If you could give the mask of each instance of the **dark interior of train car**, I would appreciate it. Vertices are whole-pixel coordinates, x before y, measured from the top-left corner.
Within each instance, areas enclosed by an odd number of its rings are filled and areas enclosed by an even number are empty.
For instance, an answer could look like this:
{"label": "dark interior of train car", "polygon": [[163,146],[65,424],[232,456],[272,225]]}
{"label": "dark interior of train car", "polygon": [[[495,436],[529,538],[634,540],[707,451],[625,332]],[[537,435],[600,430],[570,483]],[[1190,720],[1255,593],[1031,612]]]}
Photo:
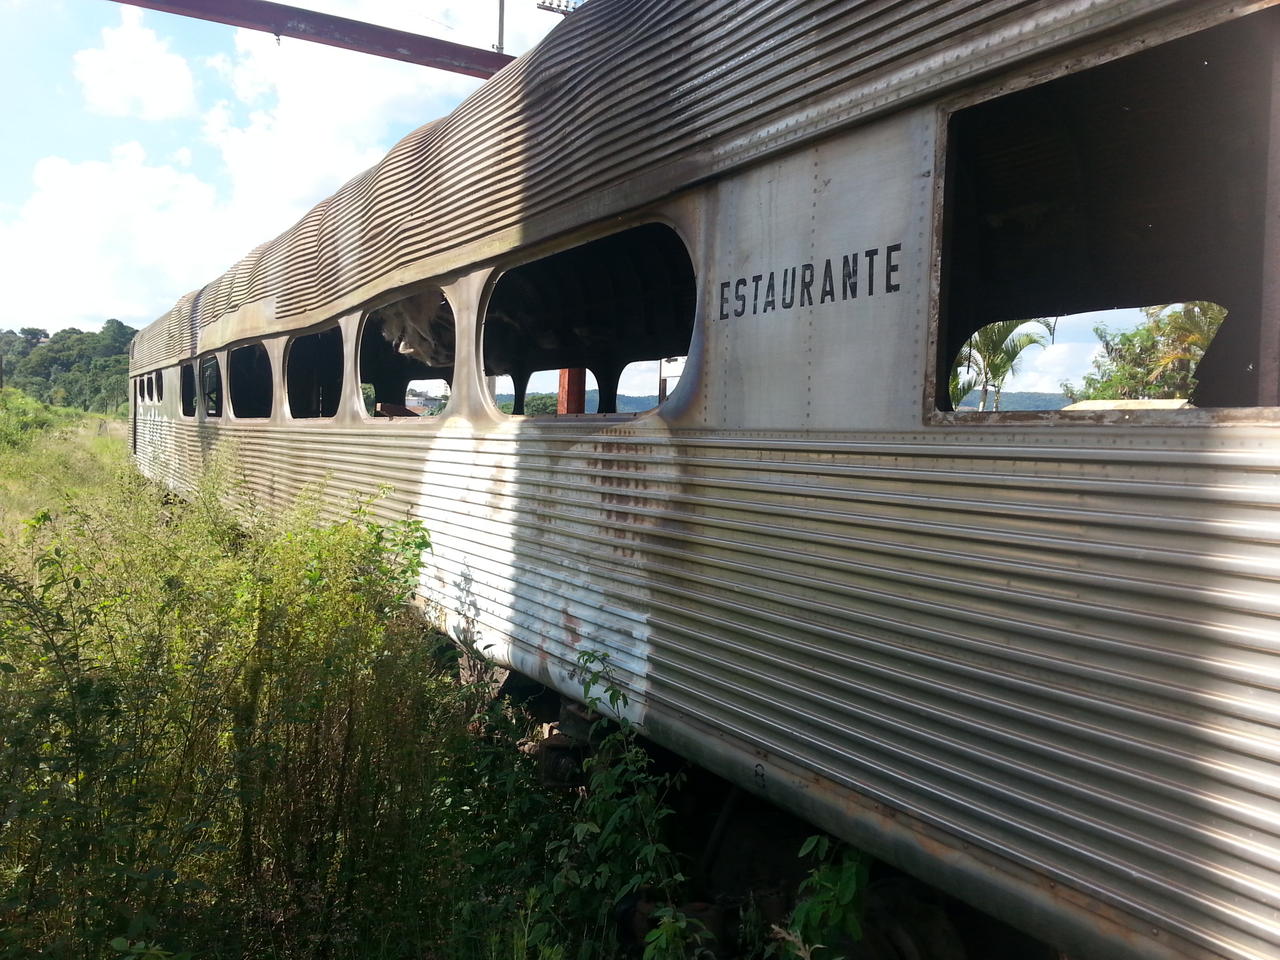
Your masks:
{"label": "dark interior of train car", "polygon": [[950,120],[947,162],[937,406],[950,410],[946,377],[964,342],[981,327],[994,321],[1055,317],[1089,311],[1207,300],[1227,308],[1227,316],[1198,365],[1191,403],[1201,407],[1274,405],[1280,385],[1271,337],[1275,317],[1263,324],[1264,238],[1272,75],[1278,20],[1270,14],[1254,16],[957,111]]}
{"label": "dark interior of train car", "polygon": [[629,363],[686,355],[692,338],[696,293],[693,265],[682,241],[672,228],[652,222],[518,267],[501,275],[490,300],[482,333],[485,376],[511,376],[514,388],[513,414],[523,415],[529,376],[542,370],[589,369],[595,376],[599,389],[598,413],[615,413],[619,378]]}
{"label": "dark interior of train car", "polygon": [[[370,413],[375,416],[417,416],[422,414],[410,407],[409,386],[416,381],[438,381],[445,391],[452,384],[456,333],[454,314],[439,288],[432,288],[401,299],[371,312],[364,322],[359,345],[359,367],[360,383],[372,389]],[[439,412],[433,409],[424,412],[428,414]]]}
{"label": "dark interior of train car", "polygon": [[285,361],[287,398],[289,415],[296,419],[335,417],[338,410],[343,378],[343,342],[341,329],[335,326],[316,333],[300,336],[292,340],[287,348]]}
{"label": "dark interior of train car", "polygon": [[229,398],[233,415],[238,418],[270,418],[272,410],[272,373],[270,361],[264,346],[258,342],[245,345],[228,352],[228,376]]}
{"label": "dark interior of train car", "polygon": [[208,356],[201,359],[200,364],[200,375],[201,393],[205,416],[212,418],[221,417],[222,407],[222,380],[220,368],[216,356]]}
{"label": "dark interior of train car", "polygon": [[194,417],[196,412],[196,390],[194,365],[189,362],[180,364],[180,392],[181,412],[184,417]]}

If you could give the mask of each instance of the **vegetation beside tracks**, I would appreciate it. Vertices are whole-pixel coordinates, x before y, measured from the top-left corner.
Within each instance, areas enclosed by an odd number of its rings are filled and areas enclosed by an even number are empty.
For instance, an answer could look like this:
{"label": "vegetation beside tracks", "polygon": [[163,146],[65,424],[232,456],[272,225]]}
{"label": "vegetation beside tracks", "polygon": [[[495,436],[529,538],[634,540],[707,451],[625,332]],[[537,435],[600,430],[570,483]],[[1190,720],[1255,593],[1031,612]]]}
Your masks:
{"label": "vegetation beside tracks", "polygon": [[[681,863],[662,840],[670,777],[654,770],[629,727],[601,727],[581,790],[550,789],[538,780],[534,759],[516,747],[532,735],[528,718],[456,682],[451,648],[407,607],[428,535],[417,523],[377,524],[357,501],[340,522],[322,526],[307,499],[282,515],[227,507],[234,471],[217,468],[188,500],[178,502],[128,467],[117,423],[68,417],[6,393],[21,441],[0,449],[0,743],[0,958],[37,956],[73,960],[126,956],[332,960],[347,958],[511,958],[694,957],[707,945],[704,929],[680,910]],[[621,943],[620,906],[642,900],[655,918],[630,947]],[[618,698],[604,660],[581,663],[587,697]],[[756,956],[793,949],[761,933]],[[856,892],[846,881],[835,894],[847,904]]]}

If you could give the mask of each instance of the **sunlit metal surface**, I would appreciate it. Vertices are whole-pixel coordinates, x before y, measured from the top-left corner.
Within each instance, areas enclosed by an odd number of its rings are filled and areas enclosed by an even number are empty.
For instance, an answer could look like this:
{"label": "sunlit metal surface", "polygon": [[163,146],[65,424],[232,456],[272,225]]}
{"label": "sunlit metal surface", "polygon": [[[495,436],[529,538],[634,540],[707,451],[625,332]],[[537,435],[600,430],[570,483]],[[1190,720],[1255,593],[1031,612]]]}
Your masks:
{"label": "sunlit metal surface", "polygon": [[[939,419],[925,407],[936,296],[937,160],[945,130],[935,97],[1034,57],[1112,56],[1267,4],[1056,3],[636,4],[593,1],[455,114],[407,138],[383,164],[142,334],[132,371],[164,370],[164,402],[135,404],[137,459],[146,474],[184,490],[229,440],[254,498],[278,504],[313,486],[330,509],[389,484],[381,514],[419,517],[434,535],[420,594],[457,638],[573,697],[582,691],[572,672],[579,652],[605,653],[631,696],[629,712],[657,741],[1078,956],[1266,958],[1280,951],[1280,450],[1272,411],[1110,411],[1024,424]],[[684,373],[667,402],[646,416],[548,419],[506,418],[492,405],[479,359],[482,309],[496,274],[525,260],[652,220],[670,224],[686,242],[698,281],[697,324]],[[455,378],[445,414],[420,422],[365,417],[353,357],[364,305],[423,278],[437,279],[457,318]],[[215,422],[179,416],[178,359],[262,335],[278,379],[271,419]],[[342,409],[333,420],[289,421],[278,382],[289,331],[338,317],[348,352]],[[765,311],[770,279],[790,276],[792,304]],[[862,270],[856,297],[839,287],[850,251]],[[810,267],[810,303],[795,291]]]}

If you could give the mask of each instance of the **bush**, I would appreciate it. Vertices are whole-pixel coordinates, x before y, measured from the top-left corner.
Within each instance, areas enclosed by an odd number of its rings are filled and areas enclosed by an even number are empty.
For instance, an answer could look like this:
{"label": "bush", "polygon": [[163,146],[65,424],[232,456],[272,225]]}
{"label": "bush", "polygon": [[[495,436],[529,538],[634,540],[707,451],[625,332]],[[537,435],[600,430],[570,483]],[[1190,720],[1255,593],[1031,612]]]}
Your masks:
{"label": "bush", "polygon": [[[176,505],[134,474],[108,495],[35,521],[21,551],[12,546],[0,573],[0,735],[10,747],[0,761],[0,807],[7,809],[0,877],[0,956],[96,957],[114,936],[197,939],[213,956],[238,956],[269,948],[324,956],[362,929],[362,913],[376,912],[383,933],[416,918],[386,915],[397,904],[418,902],[401,887],[426,881],[412,844],[436,816],[430,792],[438,779],[442,734],[465,735],[464,706],[433,660],[434,649],[405,607],[425,537],[416,524],[379,527],[357,506],[343,523],[322,528],[306,505],[275,521],[231,516],[209,488],[188,505]],[[357,906],[350,892],[358,882],[368,907]]]}
{"label": "bush", "polygon": [[69,412],[54,409],[31,398],[11,387],[0,389],[0,449],[25,447],[41,432],[57,424],[70,422],[75,416]]}
{"label": "bush", "polygon": [[[26,419],[21,447],[0,447],[0,767],[0,959],[36,956],[69,960],[127,957],[310,960],[492,958],[591,960],[643,953],[645,960],[706,956],[707,931],[679,911],[680,865],[661,837],[672,779],[656,773],[628,722],[597,722],[582,789],[551,791],[537,781],[527,718],[456,682],[452,645],[426,628],[409,606],[428,536],[418,523],[377,524],[362,501],[325,526],[312,499],[279,516],[255,510],[226,463],[183,503],[125,466],[119,443],[95,428],[49,429],[65,420],[23,397],[6,392],[5,405]],[[866,864],[835,853],[821,858],[785,940],[759,949],[787,956],[852,933]],[[585,652],[578,663],[584,700],[604,713],[625,712],[625,693],[611,678],[607,658]],[[25,523],[13,522],[12,504],[46,503]],[[620,917],[629,913],[630,947],[619,944]]]}
{"label": "bush", "polygon": [[[667,899],[677,878],[674,861],[654,833],[665,815],[666,779],[653,775],[629,728],[613,728],[596,753],[585,792],[555,792],[538,785],[532,759],[515,748],[530,733],[520,715],[490,705],[454,680],[451,647],[427,630],[408,605],[428,537],[418,523],[377,524],[359,502],[336,524],[323,525],[311,500],[280,516],[226,505],[247,500],[218,469],[189,502],[179,502],[128,469],[61,506],[43,510],[0,545],[0,868],[0,958],[37,956],[70,960],[192,952],[201,958],[602,957],[617,955],[613,910],[629,890]],[[597,662],[586,680],[617,696]]]}

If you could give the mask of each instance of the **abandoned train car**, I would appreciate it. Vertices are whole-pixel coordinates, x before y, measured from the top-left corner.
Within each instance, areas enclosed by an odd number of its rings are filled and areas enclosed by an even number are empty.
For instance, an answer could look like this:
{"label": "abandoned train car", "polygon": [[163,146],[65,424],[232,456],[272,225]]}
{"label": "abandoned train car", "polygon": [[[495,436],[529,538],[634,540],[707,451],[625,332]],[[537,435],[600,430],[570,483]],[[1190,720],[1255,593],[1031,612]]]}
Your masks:
{"label": "abandoned train car", "polygon": [[[422,519],[436,542],[419,589],[460,641],[570,697],[582,691],[570,675],[580,651],[606,652],[631,698],[627,710],[653,740],[1072,954],[1116,958],[1267,958],[1280,954],[1280,27],[1273,0],[589,0],[534,51],[504,69],[451,114],[409,135],[380,163],[139,333],[133,351],[132,445],[142,471],[177,489],[188,488],[221,443],[232,440],[257,497],[280,502],[319,482],[333,502],[391,485],[378,510]],[[947,378],[962,343],[988,322],[1194,300],[1227,307],[1188,406],[1016,412],[952,411]],[[682,377],[654,410],[616,413],[617,382],[628,364],[685,357]],[[523,415],[526,386],[538,371],[565,371],[560,414]],[[582,369],[597,381],[598,412],[582,411]],[[511,414],[497,404],[500,377],[510,377]]]}

